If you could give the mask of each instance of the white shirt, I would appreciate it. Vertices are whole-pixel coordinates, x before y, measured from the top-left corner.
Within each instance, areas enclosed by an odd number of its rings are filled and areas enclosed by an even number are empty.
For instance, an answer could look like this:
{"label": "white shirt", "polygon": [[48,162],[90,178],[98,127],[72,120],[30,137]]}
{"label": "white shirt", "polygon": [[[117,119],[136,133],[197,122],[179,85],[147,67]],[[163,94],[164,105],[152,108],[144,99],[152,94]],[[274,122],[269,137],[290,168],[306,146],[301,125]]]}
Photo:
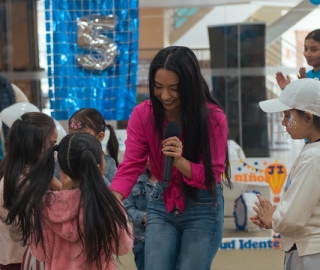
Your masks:
{"label": "white shirt", "polygon": [[273,230],[281,235],[282,250],[287,251],[296,243],[299,256],[320,253],[320,142],[306,144],[299,155],[293,163],[290,173],[290,177],[291,183],[284,195],[280,204],[273,215]]}

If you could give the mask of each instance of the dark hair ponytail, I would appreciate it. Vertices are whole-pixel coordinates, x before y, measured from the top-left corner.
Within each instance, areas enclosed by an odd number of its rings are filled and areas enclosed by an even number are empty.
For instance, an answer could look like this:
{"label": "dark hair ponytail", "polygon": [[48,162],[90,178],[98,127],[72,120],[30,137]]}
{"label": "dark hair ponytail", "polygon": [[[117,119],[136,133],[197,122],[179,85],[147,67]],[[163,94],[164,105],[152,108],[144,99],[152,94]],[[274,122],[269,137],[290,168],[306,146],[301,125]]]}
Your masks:
{"label": "dark hair ponytail", "polygon": [[44,113],[38,112],[29,112],[24,114],[12,124],[8,134],[5,158],[2,165],[3,171],[2,173],[4,178],[4,207],[8,209],[10,208],[16,196],[16,188],[20,177],[29,170],[33,168],[38,161],[43,151],[47,148],[50,137],[56,127],[53,119]]}
{"label": "dark hair ponytail", "polygon": [[[77,133],[67,135],[60,143],[60,149],[58,153],[58,159],[62,170],[74,180],[79,179],[79,186],[81,190],[81,197],[83,209],[83,220],[78,220],[78,232],[86,254],[86,263],[90,266],[93,262],[101,270],[101,264],[100,257],[102,253],[105,257],[104,260],[109,261],[112,256],[114,247],[117,255],[118,254],[120,241],[119,228],[123,228],[129,233],[125,211],[121,203],[114,196],[105,183],[99,168],[98,163],[101,167],[101,162],[103,158],[103,152],[99,140],[90,134],[86,133]],[[82,233],[80,225],[83,221],[84,230]],[[109,241],[113,238],[114,242]]]}
{"label": "dark hair ponytail", "polygon": [[106,125],[106,126],[109,130],[109,138],[106,147],[106,152],[115,160],[116,164],[117,168],[119,164],[118,158],[119,148],[119,142],[117,138],[116,134],[113,127],[111,125],[107,124]]}
{"label": "dark hair ponytail", "polygon": [[[82,152],[80,159],[80,165],[82,169],[80,175],[81,179],[81,183],[80,187],[83,201],[84,231],[82,232],[80,228],[80,220],[77,222],[78,232],[86,253],[86,262],[89,266],[94,262],[100,270],[101,266],[101,260],[100,262],[101,251],[104,255],[106,260],[113,256],[111,239],[114,239],[114,243],[120,243],[120,236],[118,233],[118,225],[123,228],[126,228],[127,222],[123,207],[120,204],[114,197],[110,190],[106,186],[103,180],[101,173],[91,152],[87,150]],[[116,244],[115,254],[119,254],[119,245]]]}
{"label": "dark hair ponytail", "polygon": [[43,195],[47,192],[53,176],[55,160],[54,159],[54,148],[52,147],[46,150],[37,164],[18,185],[16,191],[16,197],[9,211],[6,222],[10,224],[16,222],[22,232],[22,240],[24,245],[26,245],[31,234],[31,233],[35,233],[35,239],[37,243],[43,240],[43,236],[41,230],[41,208]]}

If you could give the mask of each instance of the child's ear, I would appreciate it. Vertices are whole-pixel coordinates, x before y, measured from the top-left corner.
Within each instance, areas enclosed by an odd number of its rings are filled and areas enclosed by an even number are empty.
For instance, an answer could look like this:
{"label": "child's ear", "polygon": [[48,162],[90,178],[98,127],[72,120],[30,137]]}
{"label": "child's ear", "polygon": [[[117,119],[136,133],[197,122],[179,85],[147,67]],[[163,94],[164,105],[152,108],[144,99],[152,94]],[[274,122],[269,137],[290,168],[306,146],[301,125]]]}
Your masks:
{"label": "child's ear", "polygon": [[304,112],[304,117],[307,123],[310,124],[313,122],[313,117],[312,113],[308,112]]}
{"label": "child's ear", "polygon": [[96,138],[100,141],[102,141],[103,140],[105,136],[105,132],[102,131],[100,132],[96,135]]}

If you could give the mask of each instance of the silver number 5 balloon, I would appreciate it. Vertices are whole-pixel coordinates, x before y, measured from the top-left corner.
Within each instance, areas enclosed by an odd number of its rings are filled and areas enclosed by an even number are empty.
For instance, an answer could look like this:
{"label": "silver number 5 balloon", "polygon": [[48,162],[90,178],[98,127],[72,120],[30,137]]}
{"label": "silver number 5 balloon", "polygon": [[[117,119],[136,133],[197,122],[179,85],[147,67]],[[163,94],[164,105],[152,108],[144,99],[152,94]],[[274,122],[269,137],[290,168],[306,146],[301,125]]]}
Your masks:
{"label": "silver number 5 balloon", "polygon": [[78,19],[78,34],[77,41],[79,46],[90,51],[90,54],[77,55],[76,58],[77,63],[84,68],[90,70],[96,70],[100,71],[104,70],[114,63],[114,59],[116,55],[116,51],[117,47],[113,41],[109,38],[107,36],[108,31],[111,31],[115,29],[115,19],[113,15],[91,15]]}

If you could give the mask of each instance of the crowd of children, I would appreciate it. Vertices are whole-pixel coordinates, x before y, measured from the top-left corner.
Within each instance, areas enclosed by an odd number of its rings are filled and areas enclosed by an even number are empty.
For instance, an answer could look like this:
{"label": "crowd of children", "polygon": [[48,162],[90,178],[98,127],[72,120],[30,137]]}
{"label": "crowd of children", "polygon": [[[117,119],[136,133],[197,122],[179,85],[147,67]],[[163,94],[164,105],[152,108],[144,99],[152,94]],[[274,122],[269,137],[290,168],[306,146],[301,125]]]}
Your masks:
{"label": "crowd of children", "polygon": [[[109,270],[116,269],[117,258],[133,250],[137,270],[150,269],[186,269],[193,269],[196,264],[202,269],[209,269],[222,239],[223,223],[223,206],[222,183],[230,184],[230,176],[227,146],[227,121],[224,113],[210,93],[201,73],[194,54],[190,49],[180,46],[172,46],[159,51],[151,64],[149,77],[150,99],[135,108],[129,121],[127,147],[123,162],[119,165],[119,144],[113,127],[107,124],[99,111],[93,108],[84,108],[75,112],[68,121],[68,134],[57,143],[58,133],[53,119],[40,111],[22,114],[10,127],[5,145],[4,157],[0,171],[0,270],[32,270],[88,269]],[[293,139],[309,139],[295,163],[289,177],[283,203],[276,208],[267,200],[259,196],[255,207],[256,215],[250,219],[260,227],[271,228],[280,233],[285,254],[285,269],[316,269],[320,262],[318,237],[320,233],[319,218],[320,197],[312,193],[319,183],[317,163],[320,133],[320,83],[312,78],[319,78],[320,64],[320,29],[309,32],[305,40],[305,57],[312,70],[307,72],[301,67],[298,81],[292,82],[279,71],[276,75],[279,86],[284,90],[277,100],[261,102],[260,107],[267,112],[284,112],[283,124]],[[162,154],[172,159],[173,167],[172,177],[169,187],[163,188],[161,181],[164,163],[158,158]],[[164,123],[176,121],[182,129],[184,135],[163,137]],[[106,135],[107,128],[109,136],[106,149],[102,149],[101,142]],[[149,247],[165,243],[160,257],[158,251]],[[165,229],[168,239],[153,232]],[[197,248],[189,249],[189,245],[197,244]],[[149,239],[145,248],[145,239]],[[193,113],[201,109],[199,114]]]}
{"label": "crowd of children", "polygon": [[[9,131],[7,139],[5,156],[0,171],[0,270],[74,269],[116,269],[113,257],[123,255],[132,249],[133,237],[135,238],[133,249],[138,270],[144,269],[143,246],[143,237],[136,233],[139,226],[145,227],[147,199],[155,180],[148,171],[139,177],[137,186],[123,205],[108,188],[116,172],[118,164],[119,144],[113,127],[105,122],[100,112],[93,108],[84,108],[75,112],[69,119],[69,134],[57,144],[57,130],[53,119],[42,112],[25,113],[14,122]],[[106,128],[109,135],[105,151],[102,150],[101,143],[105,136]],[[143,216],[138,226],[135,211],[143,211]],[[133,233],[128,221],[128,213],[133,226]],[[139,194],[135,192],[139,188]]]}

